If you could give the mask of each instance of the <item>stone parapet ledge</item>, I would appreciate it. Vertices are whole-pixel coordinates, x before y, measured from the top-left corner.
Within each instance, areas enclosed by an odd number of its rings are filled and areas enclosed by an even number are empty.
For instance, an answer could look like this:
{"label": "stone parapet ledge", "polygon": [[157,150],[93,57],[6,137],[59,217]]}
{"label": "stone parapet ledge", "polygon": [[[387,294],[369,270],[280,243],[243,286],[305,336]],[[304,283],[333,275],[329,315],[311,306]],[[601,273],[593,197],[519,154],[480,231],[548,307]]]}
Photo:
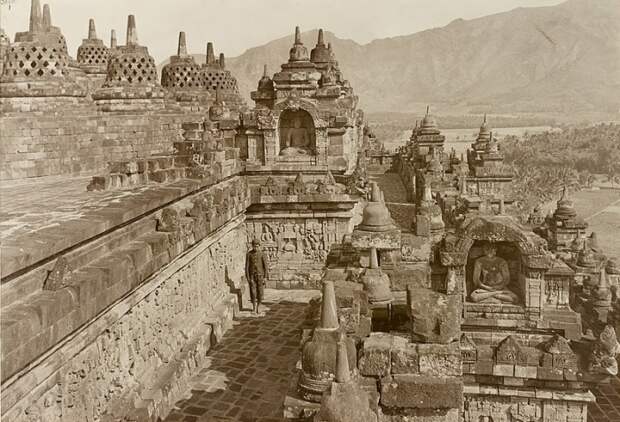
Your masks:
{"label": "stone parapet ledge", "polygon": [[[100,222],[89,232],[92,222],[87,219],[77,221],[74,227],[67,223],[54,227],[55,248],[41,248],[41,240],[46,238],[47,231],[41,228],[32,239],[28,253],[22,239],[14,239],[22,244],[12,249],[8,261],[3,249],[3,269],[17,268],[3,286],[3,299],[14,297],[12,302],[5,302],[2,318],[3,341],[0,351],[2,358],[2,381],[6,379],[114,302],[142,283],[147,277],[217,229],[244,212],[249,205],[249,197],[243,188],[244,182],[237,179],[230,179],[209,187],[186,182],[156,190],[149,189],[143,192],[111,202],[90,216]],[[121,239],[114,240],[115,228],[124,224],[138,228],[121,232]],[[36,259],[38,253],[41,259],[28,267],[22,258]],[[102,236],[105,229],[110,230],[108,245]],[[97,241],[105,243],[96,249]]]}
{"label": "stone parapet ledge", "polygon": [[[23,371],[3,380],[2,415],[13,421],[27,421],[30,406],[53,402],[48,399],[58,394],[57,387],[44,381],[50,379],[62,386],[71,385],[78,388],[62,390],[58,400],[53,401],[55,409],[71,420],[85,420],[86,414],[133,415],[140,421],[165,416],[186,391],[195,369],[203,365],[207,352],[232,325],[232,318],[241,305],[225,278],[236,276],[243,271],[241,263],[234,268],[228,267],[227,261],[236,260],[243,249],[234,250],[229,246],[244,240],[243,230],[238,230],[244,219],[238,215],[211,232],[202,242],[198,241],[181,255],[171,257],[171,233],[160,232],[155,236],[131,243],[129,249],[118,249],[119,260],[130,255],[128,261],[136,263],[150,256],[168,254],[168,258],[159,260],[159,264],[166,265],[169,257],[171,262],[119,300],[113,299],[109,306],[103,302],[108,291],[98,288],[88,292],[83,291],[83,283],[56,291],[54,295],[72,290],[103,307],[106,311],[88,316],[82,330],[73,325],[62,330],[76,330],[73,334],[55,343],[39,357],[30,361]],[[79,303],[72,313],[76,318],[63,320],[68,326],[93,307],[85,303]],[[208,281],[194,276],[196,271],[212,271],[218,275]],[[92,363],[97,371],[86,371],[77,379],[72,377]],[[120,372],[127,383],[118,386],[114,381]],[[131,365],[122,357],[132,352]],[[142,256],[141,245],[146,246],[147,254]],[[2,355],[3,375],[6,358]],[[48,306],[59,306],[50,300]],[[166,341],[153,341],[159,337]],[[31,345],[36,348],[40,342]]]}

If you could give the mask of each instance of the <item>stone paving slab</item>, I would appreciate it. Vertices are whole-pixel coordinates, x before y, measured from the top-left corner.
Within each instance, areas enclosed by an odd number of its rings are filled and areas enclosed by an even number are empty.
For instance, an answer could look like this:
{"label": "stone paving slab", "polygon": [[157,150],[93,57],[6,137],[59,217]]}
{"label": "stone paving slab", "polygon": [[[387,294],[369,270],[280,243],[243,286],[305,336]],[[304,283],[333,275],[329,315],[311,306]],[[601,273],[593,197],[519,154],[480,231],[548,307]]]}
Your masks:
{"label": "stone paving slab", "polygon": [[200,182],[186,179],[167,184],[151,184],[129,189],[95,192],[87,192],[86,188],[91,177],[55,177],[42,180],[21,181],[17,182],[7,181],[0,183],[0,242],[2,242],[2,263],[1,274],[2,278],[36,263],[69,247],[73,246],[181,197],[202,187]]}
{"label": "stone paving slab", "polygon": [[283,402],[290,380],[299,357],[299,341],[302,328],[309,326],[305,317],[308,300],[321,294],[315,290],[290,290],[282,291],[266,289],[265,296],[266,305],[258,316],[246,311],[242,311],[233,328],[226,333],[222,341],[209,351],[208,362],[192,380],[193,386],[186,399],[180,401],[164,421],[204,422],[229,421],[252,422],[274,422],[283,420]]}

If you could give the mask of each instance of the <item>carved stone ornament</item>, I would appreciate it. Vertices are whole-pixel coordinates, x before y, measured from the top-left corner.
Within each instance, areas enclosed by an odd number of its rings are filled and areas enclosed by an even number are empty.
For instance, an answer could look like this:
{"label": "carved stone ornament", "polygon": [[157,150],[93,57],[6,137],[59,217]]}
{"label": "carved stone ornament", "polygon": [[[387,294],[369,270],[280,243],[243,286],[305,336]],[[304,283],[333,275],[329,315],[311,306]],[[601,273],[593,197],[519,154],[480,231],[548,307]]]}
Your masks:
{"label": "carved stone ornament", "polygon": [[44,283],[43,288],[45,290],[55,291],[64,288],[71,284],[72,274],[71,275],[72,270],[67,261],[65,257],[61,257],[57,259],[57,260],[53,268],[49,273]]}

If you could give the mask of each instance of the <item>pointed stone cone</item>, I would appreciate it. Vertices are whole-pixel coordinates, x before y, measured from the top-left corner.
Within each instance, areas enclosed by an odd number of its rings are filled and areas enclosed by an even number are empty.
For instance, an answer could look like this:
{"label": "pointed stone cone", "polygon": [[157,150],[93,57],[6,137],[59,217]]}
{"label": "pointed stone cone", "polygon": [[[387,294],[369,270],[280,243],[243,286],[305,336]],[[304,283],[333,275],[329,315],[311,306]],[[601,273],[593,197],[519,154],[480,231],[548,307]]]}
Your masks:
{"label": "pointed stone cone", "polygon": [[427,105],[426,112],[427,117],[430,113],[430,105]]}
{"label": "pointed stone cone", "polygon": [[206,63],[207,65],[211,65],[215,64],[215,57],[214,53],[213,44],[212,42],[208,42],[207,45],[206,59]]}
{"label": "pointed stone cone", "polygon": [[178,56],[186,56],[187,54],[186,40],[186,36],[185,32],[181,31],[182,32],[179,32],[178,46],[177,53]]}
{"label": "pointed stone cone", "polygon": [[323,281],[322,295],[320,328],[327,329],[335,329],[339,328],[336,300],[333,281],[329,280]]}
{"label": "pointed stone cone", "polygon": [[32,0],[31,5],[30,17],[29,28],[30,32],[34,32],[41,31],[42,27],[42,14],[41,9],[40,0]]}
{"label": "pointed stone cone", "polygon": [[127,46],[132,45],[138,45],[138,38],[135,20],[135,16],[133,15],[129,15],[128,18],[126,38],[126,44]]}
{"label": "pointed stone cone", "polygon": [[318,38],[317,45],[323,46],[324,44],[324,36],[323,29],[319,29],[318,34]]}
{"label": "pointed stone cone", "polygon": [[110,48],[117,48],[117,41],[116,32],[113,28],[111,31]]}
{"label": "pointed stone cone", "polygon": [[378,259],[378,255],[376,247],[371,247],[370,250],[370,268],[373,269],[378,269],[379,267]]}
{"label": "pointed stone cone", "polygon": [[609,288],[609,286],[608,281],[606,276],[606,272],[605,268],[601,268],[600,273],[600,279],[599,283],[598,290],[608,290]]}
{"label": "pointed stone cone", "polygon": [[375,182],[371,182],[371,201],[374,202],[381,202],[382,199],[381,192],[377,183]]}
{"label": "pointed stone cone", "polygon": [[328,170],[325,177],[324,183],[327,185],[335,185],[336,183],[335,179],[331,171],[329,170]]}
{"label": "pointed stone cone", "polygon": [[337,343],[336,371],[335,378],[337,383],[345,383],[350,381],[350,373],[346,343],[342,340]]}
{"label": "pointed stone cone", "polygon": [[485,112],[484,115],[483,123],[487,123],[487,115]]}
{"label": "pointed stone cone", "polygon": [[595,250],[593,251],[598,251],[598,240],[596,232],[592,232],[590,236],[589,237],[588,243],[591,249]]}
{"label": "pointed stone cone", "polygon": [[295,29],[295,39],[294,44],[302,44],[301,39],[300,33],[300,29],[299,26],[296,26]]}
{"label": "pointed stone cone", "polygon": [[89,40],[93,40],[97,39],[96,31],[95,26],[95,22],[93,18],[89,19],[89,25],[88,38]]}
{"label": "pointed stone cone", "polygon": [[224,53],[220,53],[219,56],[219,62],[220,68],[225,69],[225,57]]}
{"label": "pointed stone cone", "polygon": [[268,77],[268,71],[267,64],[264,64],[263,78],[264,77]]}
{"label": "pointed stone cone", "polygon": [[426,201],[433,201],[432,192],[431,187],[428,185],[426,185],[424,189],[424,193],[423,200]]}
{"label": "pointed stone cone", "polygon": [[49,4],[44,4],[43,8],[42,25],[43,30],[48,31],[51,27],[52,26],[51,19],[51,15],[50,8]]}

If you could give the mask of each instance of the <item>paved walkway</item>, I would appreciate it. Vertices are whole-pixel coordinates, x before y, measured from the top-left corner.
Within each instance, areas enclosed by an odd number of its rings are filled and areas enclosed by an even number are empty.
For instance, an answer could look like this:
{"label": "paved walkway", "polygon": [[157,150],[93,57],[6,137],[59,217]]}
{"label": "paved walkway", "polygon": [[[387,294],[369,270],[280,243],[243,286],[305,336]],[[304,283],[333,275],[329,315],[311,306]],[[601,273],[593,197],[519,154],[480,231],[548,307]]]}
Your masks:
{"label": "paved walkway", "polygon": [[294,369],[299,357],[299,346],[301,330],[304,326],[306,306],[310,299],[320,295],[319,291],[297,290],[280,291],[267,289],[265,298],[266,306],[258,317],[248,312],[242,312],[241,317],[236,320],[233,329],[228,331],[221,342],[210,351],[207,365],[199,371],[192,381],[192,388],[187,398],[177,403],[177,408],[164,421],[203,422],[236,421],[243,422],[278,422],[283,420],[282,404]]}

